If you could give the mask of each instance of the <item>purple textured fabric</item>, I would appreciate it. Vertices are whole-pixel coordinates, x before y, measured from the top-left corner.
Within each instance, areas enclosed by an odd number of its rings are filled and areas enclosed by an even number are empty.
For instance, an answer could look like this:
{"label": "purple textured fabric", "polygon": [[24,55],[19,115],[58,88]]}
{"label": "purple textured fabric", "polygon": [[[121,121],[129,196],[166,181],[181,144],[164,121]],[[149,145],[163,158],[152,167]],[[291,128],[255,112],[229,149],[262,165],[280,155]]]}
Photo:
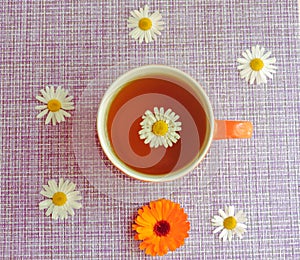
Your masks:
{"label": "purple textured fabric", "polygon": [[[149,2],[150,11],[160,10],[166,24],[165,29],[157,41],[149,44],[139,44],[129,37],[126,22],[130,11],[144,6],[140,1],[66,1],[2,0],[1,5],[1,44],[0,48],[1,68],[1,125],[0,226],[2,230],[0,237],[0,259],[143,259],[148,258],[138,248],[138,242],[133,240],[131,225],[138,208],[154,198],[133,188],[135,182],[122,175],[116,184],[129,182],[131,188],[129,193],[127,186],[102,190],[95,185],[78,159],[80,155],[73,141],[78,139],[76,128],[80,120],[86,120],[81,110],[90,102],[94,107],[108,85],[101,85],[96,97],[91,97],[91,82],[100,78],[111,81],[128,68],[158,61],[185,70],[203,85],[212,103],[216,117],[222,119],[251,120],[255,127],[253,138],[249,140],[235,140],[215,142],[212,148],[219,160],[210,153],[206,161],[217,166],[207,168],[203,179],[201,165],[181,180],[179,187],[171,184],[165,187],[162,196],[180,203],[188,214],[191,225],[190,235],[183,247],[166,255],[164,259],[300,259],[299,220],[300,148],[299,34],[297,1],[241,1],[237,0],[215,1],[169,1],[157,0]],[[63,221],[54,221],[38,208],[39,202],[44,199],[39,193],[42,187],[49,179],[67,178],[76,183],[83,196],[83,208],[75,212],[75,216]],[[75,110],[67,121],[56,126],[44,125],[44,119],[36,119],[37,111],[33,108],[40,103],[34,98],[47,84],[62,85],[74,96]],[[239,77],[236,60],[244,51],[257,43],[272,52],[277,61],[278,70],[273,79],[262,85],[249,85]],[[233,205],[247,213],[249,219],[247,232],[242,240],[235,239],[230,243],[219,242],[217,235],[212,234],[211,218],[226,205]],[[103,160],[103,168],[96,169],[91,165],[93,171],[115,171],[105,157],[99,155],[99,160]],[[92,110],[86,112],[92,121],[96,116]],[[160,198],[159,189],[154,189],[156,199]],[[88,94],[91,100],[83,100]]]}

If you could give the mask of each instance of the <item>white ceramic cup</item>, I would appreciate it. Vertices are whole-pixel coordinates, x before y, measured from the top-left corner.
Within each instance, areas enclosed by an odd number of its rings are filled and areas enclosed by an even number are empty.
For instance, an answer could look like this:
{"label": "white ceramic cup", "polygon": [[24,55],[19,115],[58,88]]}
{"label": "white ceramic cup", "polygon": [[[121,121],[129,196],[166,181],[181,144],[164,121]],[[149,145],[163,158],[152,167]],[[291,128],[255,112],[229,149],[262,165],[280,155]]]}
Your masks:
{"label": "white ceramic cup", "polygon": [[[213,140],[237,138],[250,138],[252,135],[252,124],[248,121],[239,121],[217,120],[214,117],[213,111],[209,100],[205,92],[198,82],[197,82],[190,76],[184,72],[175,68],[164,65],[146,65],[130,70],[115,80],[107,90],[100,103],[97,116],[97,128],[99,140],[103,150],[111,162],[120,170],[129,176],[139,180],[153,182],[172,181],[187,174],[191,171],[203,160],[209,149]],[[121,160],[115,152],[109,138],[107,126],[107,119],[112,102],[121,89],[126,88],[127,83],[144,78],[155,78],[164,79],[186,87],[196,96],[200,103],[206,114],[208,129],[204,143],[201,145],[201,149],[192,161],[183,167],[165,174],[147,174],[133,169]]]}

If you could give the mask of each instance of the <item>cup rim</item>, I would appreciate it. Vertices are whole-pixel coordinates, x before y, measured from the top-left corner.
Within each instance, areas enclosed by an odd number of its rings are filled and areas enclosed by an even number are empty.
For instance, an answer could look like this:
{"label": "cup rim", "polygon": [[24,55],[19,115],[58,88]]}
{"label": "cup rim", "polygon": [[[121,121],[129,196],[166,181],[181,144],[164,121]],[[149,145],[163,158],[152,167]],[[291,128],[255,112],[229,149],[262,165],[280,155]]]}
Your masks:
{"label": "cup rim", "polygon": [[[99,141],[104,152],[112,164],[125,174],[135,179],[148,182],[160,182],[173,181],[186,175],[194,169],[203,159],[207,153],[212,143],[214,131],[214,117],[212,108],[208,97],[201,85],[188,74],[181,70],[167,65],[152,64],[150,65],[144,65],[129,70],[121,75],[113,81],[106,91],[100,102],[97,114],[97,132]],[[158,175],[141,173],[131,168],[121,161],[114,152],[107,135],[106,124],[106,117],[108,113],[110,104],[115,96],[118,92],[117,90],[121,90],[126,83],[146,76],[154,75],[159,72],[163,74],[167,73],[178,75],[177,77],[187,83],[189,87],[194,86],[194,91],[198,91],[205,104],[205,110],[208,120],[207,120],[211,130],[208,135],[206,145],[202,150],[201,154],[199,154],[197,159],[195,159],[190,163],[182,168],[173,172]],[[157,71],[157,73],[148,73],[151,71]],[[131,77],[133,77],[129,80],[124,80]],[[134,77],[134,75],[143,75],[139,76]]]}

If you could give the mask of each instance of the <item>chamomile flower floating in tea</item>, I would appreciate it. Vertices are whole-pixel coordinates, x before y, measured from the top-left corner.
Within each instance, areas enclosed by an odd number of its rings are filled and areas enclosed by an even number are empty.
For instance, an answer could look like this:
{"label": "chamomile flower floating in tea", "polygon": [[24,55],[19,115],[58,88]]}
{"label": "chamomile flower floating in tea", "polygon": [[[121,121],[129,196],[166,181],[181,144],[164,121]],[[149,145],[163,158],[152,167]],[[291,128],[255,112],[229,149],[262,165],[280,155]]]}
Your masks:
{"label": "chamomile flower floating in tea", "polygon": [[248,49],[242,53],[243,58],[238,58],[237,60],[241,65],[237,66],[240,71],[241,78],[245,78],[245,80],[251,84],[253,84],[255,80],[257,84],[263,83],[267,83],[267,78],[272,78],[273,76],[272,74],[276,72],[277,67],[273,65],[276,61],[274,57],[270,59],[271,53],[270,51],[265,53],[265,48],[261,47],[258,45],[253,46],[251,51]]}
{"label": "chamomile flower floating in tea", "polygon": [[52,215],[53,220],[58,218],[63,219],[67,218],[69,213],[72,217],[74,214],[74,209],[78,209],[82,207],[82,204],[78,201],[82,199],[79,191],[75,191],[76,185],[68,180],[64,181],[63,179],[60,179],[58,185],[55,180],[49,180],[47,185],[43,185],[43,190],[39,193],[49,198],[39,203],[39,209],[42,210],[47,209],[46,216]]}
{"label": "chamomile flower floating in tea", "polygon": [[173,251],[184,244],[184,239],[188,237],[188,232],[190,228],[190,224],[187,220],[187,215],[177,202],[175,203],[169,200],[163,199],[150,202],[150,204],[144,206],[138,210],[138,214],[132,227],[137,233],[134,239],[142,241],[139,246],[141,250],[145,250],[145,254],[154,256],[159,255],[161,256],[166,254],[169,250]]}
{"label": "chamomile flower floating in tea", "polygon": [[162,17],[160,13],[157,11],[150,15],[149,14],[149,8],[146,4],[144,8],[140,8],[140,11],[136,10],[130,12],[131,15],[128,20],[128,28],[133,28],[129,35],[133,38],[137,40],[141,43],[145,40],[146,43],[152,42],[152,41],[157,39],[157,35],[161,35],[161,30],[163,30],[164,21],[161,21]]}
{"label": "chamomile flower floating in tea", "polygon": [[37,106],[36,105],[35,109],[42,110],[37,116],[37,118],[41,118],[47,114],[48,114],[46,118],[45,124],[49,124],[52,120],[52,124],[55,125],[58,123],[65,121],[65,117],[71,117],[70,113],[66,111],[74,109],[74,103],[72,102],[73,96],[68,96],[68,92],[59,86],[55,91],[54,86],[46,86],[45,91],[44,89],[40,90],[42,96],[36,96],[36,99],[45,104]]}
{"label": "chamomile flower floating in tea", "polygon": [[142,126],[142,130],[139,131],[140,139],[145,139],[144,142],[145,144],[149,144],[151,148],[156,148],[160,146],[164,146],[165,148],[172,147],[174,143],[175,143],[180,139],[180,135],[178,133],[181,129],[181,122],[178,122],[179,116],[174,113],[170,108],[165,111],[162,106],[159,110],[156,106],[154,109],[154,113],[149,110],[148,109],[142,117],[143,121],[139,124]]}
{"label": "chamomile flower floating in tea", "polygon": [[219,238],[226,242],[227,238],[230,242],[231,241],[235,234],[240,238],[242,238],[243,233],[247,231],[246,230],[247,226],[244,224],[247,220],[245,213],[242,212],[244,211],[238,211],[235,215],[234,212],[234,207],[232,206],[228,206],[230,207],[225,207],[225,213],[221,208],[219,211],[220,216],[214,216],[212,220],[212,225],[217,227],[213,232],[213,233],[217,233],[221,231]]}

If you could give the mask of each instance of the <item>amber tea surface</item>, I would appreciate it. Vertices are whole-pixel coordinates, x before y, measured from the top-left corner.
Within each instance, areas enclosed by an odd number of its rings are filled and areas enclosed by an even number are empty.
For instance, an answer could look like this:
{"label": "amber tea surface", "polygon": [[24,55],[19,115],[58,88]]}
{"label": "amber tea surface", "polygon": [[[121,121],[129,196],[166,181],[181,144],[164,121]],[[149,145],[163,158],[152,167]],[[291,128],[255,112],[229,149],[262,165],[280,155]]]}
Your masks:
{"label": "amber tea surface", "polygon": [[[132,81],[121,88],[111,103],[107,119],[107,128],[110,141],[115,154],[128,166],[137,171],[148,174],[166,174],[172,171],[179,170],[193,161],[198,156],[207,135],[209,126],[205,112],[198,99],[185,87],[164,79],[156,78],[145,78]],[[170,108],[181,117],[177,120],[182,122],[182,128],[178,142],[171,147],[166,148],[162,147],[156,148],[150,148],[149,144],[145,144],[140,138],[138,133],[141,128],[140,124],[142,117],[146,110],[153,111],[154,107],[164,107],[165,111]]]}

